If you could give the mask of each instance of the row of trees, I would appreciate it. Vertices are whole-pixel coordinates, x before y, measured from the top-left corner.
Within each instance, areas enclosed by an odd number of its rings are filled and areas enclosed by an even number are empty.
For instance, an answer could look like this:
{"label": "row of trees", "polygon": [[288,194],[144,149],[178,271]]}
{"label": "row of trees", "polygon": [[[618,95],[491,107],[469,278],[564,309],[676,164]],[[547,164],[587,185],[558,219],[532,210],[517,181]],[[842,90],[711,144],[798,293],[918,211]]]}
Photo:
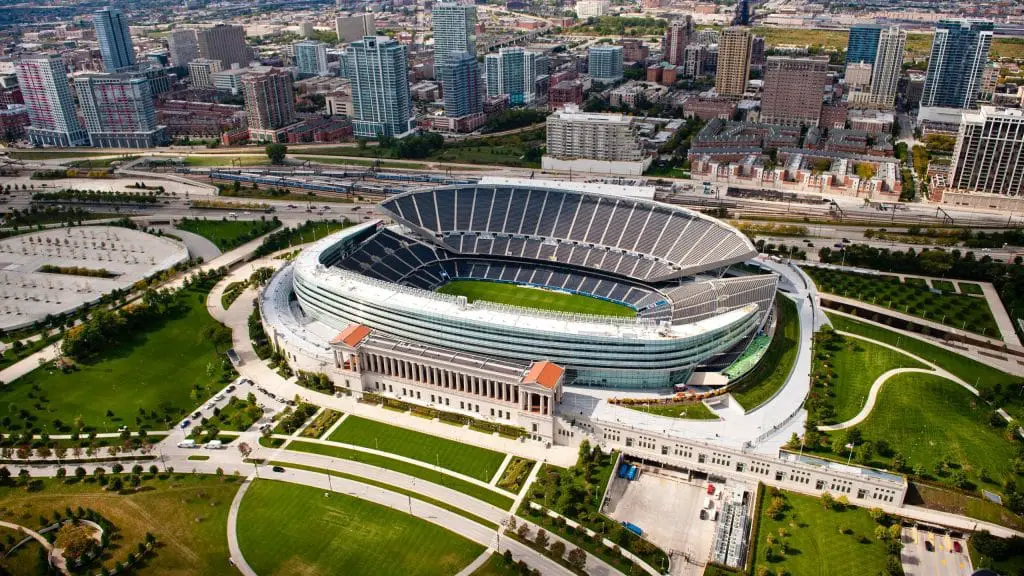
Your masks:
{"label": "row of trees", "polygon": [[97,309],[88,320],[68,330],[65,334],[61,349],[62,355],[78,361],[86,360],[124,341],[137,331],[152,324],[155,319],[180,309],[180,305],[170,290],[151,290],[146,291],[138,303],[113,311],[106,309]]}
{"label": "row of trees", "polygon": [[[531,527],[525,522],[519,524],[513,515],[509,520],[507,526],[507,533],[515,535],[520,541],[531,544],[553,558],[567,564],[574,570],[581,571],[586,569],[587,554],[583,549],[577,546],[566,554],[567,546],[563,541],[559,540],[552,541],[548,533],[542,528],[538,528],[535,534],[531,537]],[[540,575],[540,571],[536,569],[529,571],[525,563],[521,559],[518,565],[520,574]],[[513,563],[513,558],[510,550],[506,550],[503,556],[504,563],[510,567]]]}

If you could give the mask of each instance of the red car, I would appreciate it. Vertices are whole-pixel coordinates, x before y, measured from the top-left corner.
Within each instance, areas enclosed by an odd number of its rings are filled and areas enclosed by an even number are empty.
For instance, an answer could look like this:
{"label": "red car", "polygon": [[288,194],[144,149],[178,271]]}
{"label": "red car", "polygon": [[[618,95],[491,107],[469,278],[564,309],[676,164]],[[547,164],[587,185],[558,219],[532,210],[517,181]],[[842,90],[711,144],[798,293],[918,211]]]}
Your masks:
{"label": "red car", "polygon": [[707,495],[713,495],[715,491],[715,489],[714,485],[709,483],[707,489]]}
{"label": "red car", "polygon": [[954,552],[958,553],[962,553],[963,551],[962,545],[958,541],[954,541],[953,544],[953,548]]}

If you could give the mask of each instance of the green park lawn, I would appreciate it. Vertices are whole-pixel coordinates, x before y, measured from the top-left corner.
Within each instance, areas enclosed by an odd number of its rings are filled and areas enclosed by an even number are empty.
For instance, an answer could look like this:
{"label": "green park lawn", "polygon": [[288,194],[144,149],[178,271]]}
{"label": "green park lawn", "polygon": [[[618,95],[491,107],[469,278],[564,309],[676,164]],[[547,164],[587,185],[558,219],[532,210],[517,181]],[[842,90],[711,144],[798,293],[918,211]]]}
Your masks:
{"label": "green park lawn", "polygon": [[269,164],[269,161],[266,155],[246,155],[221,154],[217,155],[190,155],[185,158],[185,166],[202,167],[235,166],[257,166]]}
{"label": "green park lawn", "polygon": [[[902,335],[885,328],[837,314],[827,314],[836,330],[850,332],[864,337],[894,345],[939,366],[977,388],[984,395],[998,389],[1007,390],[1014,388],[1020,384],[1021,378],[1006,373],[973,359],[928,343],[920,339]],[[1024,409],[1014,404],[1004,406],[1011,414],[1024,413]],[[1010,394],[1009,398],[1014,399],[1016,395]]]}
{"label": "green park lawn", "polygon": [[213,219],[196,219],[191,218],[181,220],[176,228],[197,234],[211,241],[222,251],[227,251],[274,230],[281,226],[280,222],[276,219],[268,220],[230,220],[223,218],[219,220]]}
{"label": "green park lawn", "polygon": [[956,290],[953,282],[948,281],[944,280],[932,280],[932,287],[935,289],[940,290],[947,293],[954,293]]}
{"label": "green park lawn", "polygon": [[[949,482],[950,470],[937,475],[936,466],[943,458],[962,469],[969,481],[979,485],[982,469],[994,480],[988,488],[999,487],[1004,478],[1013,478],[1012,462],[1016,456],[1016,444],[1004,437],[1005,428],[993,428],[988,421],[994,409],[962,387],[942,377],[917,373],[896,375],[884,384],[871,415],[856,428],[865,440],[888,442],[894,452],[903,454],[910,468],[920,467],[926,476],[942,482]],[[882,466],[889,466],[892,460],[876,455]]]}
{"label": "green park lawn", "polygon": [[425,576],[454,574],[469,564],[484,551],[484,547],[436,525],[381,505],[338,493],[325,498],[321,489],[280,482],[261,480],[252,484],[242,501],[239,513],[239,544],[247,561],[257,573],[266,576],[305,574],[373,574],[377,576]]}
{"label": "green park lawn", "polygon": [[835,412],[833,417],[825,420],[829,423],[839,423],[847,421],[858,414],[866,402],[871,387],[877,378],[887,371],[897,368],[927,368],[927,366],[901,353],[885,347],[853,337],[846,337],[837,334],[830,338],[821,335],[816,341],[815,373],[826,370],[825,365],[829,366],[834,374],[829,389],[832,394],[828,399]]}
{"label": "green park lawn", "polygon": [[[315,164],[348,165],[357,166],[371,166],[375,164],[375,160],[371,160],[348,158],[337,158],[315,155],[290,155],[289,157],[297,160],[308,161]],[[413,161],[391,160],[380,160],[378,167],[385,168],[426,169],[428,164]],[[341,148],[336,148],[337,154],[344,156],[347,149]],[[352,153],[351,156],[362,156],[362,154]],[[356,152],[358,148],[352,148],[351,151]]]}
{"label": "green park lawn", "polygon": [[[0,487],[0,519],[37,528],[39,515],[50,517],[53,512],[64,513],[66,508],[92,509],[109,521],[119,532],[113,539],[111,553],[102,562],[107,569],[124,560],[150,532],[157,538],[157,552],[146,559],[142,573],[148,576],[179,576],[185,574],[203,576],[219,576],[228,573],[227,518],[231,502],[239,486],[237,479],[230,477],[219,478],[211,475],[177,474],[154,477],[144,473],[139,491],[119,493],[107,491],[94,480],[65,483],[50,479],[42,480],[42,489],[33,492],[17,486]],[[16,571],[12,574],[35,574]]]}
{"label": "green park lawn", "polygon": [[788,378],[796,359],[800,330],[798,311],[794,302],[787,297],[779,295],[776,299],[778,318],[775,334],[767,350],[759,364],[732,384],[731,395],[746,411],[750,411],[764,403],[783,386]]}
{"label": "green park lawn", "polygon": [[980,296],[984,294],[984,292],[981,286],[977,284],[968,282],[960,282],[958,283],[961,293],[971,295]]}
{"label": "green park lawn", "polygon": [[493,552],[486,562],[474,571],[470,576],[519,576],[520,573],[515,564],[507,564],[501,554]]}
{"label": "green park lawn", "polygon": [[444,468],[487,482],[494,476],[504,459],[504,454],[462,443],[350,415],[335,430],[328,439],[332,441],[376,449],[410,458],[432,465],[439,465]]}
{"label": "green park lawn", "polygon": [[804,271],[812,278],[821,291],[857,300],[974,333],[998,338],[1000,333],[988,305],[976,298],[966,295],[952,293],[934,294],[926,286],[900,282],[898,277],[866,275],[805,266]]}
{"label": "green park lawn", "polygon": [[446,474],[439,473],[429,468],[388,457],[330,445],[295,440],[288,444],[288,450],[318,454],[334,458],[354,461],[394,471],[441,485],[473,497],[500,508],[507,509],[512,505],[513,500],[492,490]]}
{"label": "green park lawn", "polygon": [[[45,365],[4,386],[0,399],[5,406],[27,410],[32,416],[31,429],[57,433],[56,419],[66,428],[81,418],[86,428],[101,432],[114,431],[121,425],[152,430],[167,429],[209,396],[222,381],[224,357],[201,335],[206,327],[216,324],[205,307],[206,292],[189,289],[178,293],[185,305],[178,315],[157,322],[149,332],[135,334],[102,354],[99,359],[78,364],[75,370],[65,374]],[[5,431],[20,429],[19,418],[15,418]]]}
{"label": "green park lawn", "polygon": [[466,296],[471,303],[480,300],[523,307],[571,313],[625,317],[636,317],[636,311],[625,305],[587,296],[526,287],[506,283],[476,280],[454,280],[441,287],[437,291],[444,294]]}
{"label": "green park lawn", "polygon": [[632,405],[626,407],[639,411],[661,416],[684,419],[692,419],[705,420],[718,419],[718,416],[712,411],[703,402],[692,402],[694,403],[666,404]]}
{"label": "green park lawn", "polygon": [[[771,574],[790,574],[794,576],[871,576],[884,573],[888,553],[885,543],[875,538],[874,532],[877,525],[866,509],[849,506],[842,509],[826,509],[819,498],[782,491],[777,492],[785,501],[784,511],[778,519],[771,517],[767,512],[770,496],[767,489],[763,489],[761,515],[755,520],[758,524],[757,539],[751,574],[758,574],[763,567],[769,569]],[[786,544],[787,552],[782,555],[782,541]],[[767,558],[769,549],[774,553],[771,559]],[[841,528],[847,529],[849,534],[840,533]],[[774,544],[767,543],[770,537]]]}

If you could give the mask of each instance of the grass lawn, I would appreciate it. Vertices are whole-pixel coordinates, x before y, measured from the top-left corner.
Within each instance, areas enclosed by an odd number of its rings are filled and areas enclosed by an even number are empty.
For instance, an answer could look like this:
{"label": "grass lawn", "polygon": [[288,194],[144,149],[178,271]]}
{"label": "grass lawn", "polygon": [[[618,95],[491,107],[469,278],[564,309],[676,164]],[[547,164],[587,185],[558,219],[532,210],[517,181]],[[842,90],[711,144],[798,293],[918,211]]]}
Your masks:
{"label": "grass lawn", "polygon": [[958,491],[947,490],[918,482],[911,482],[908,491],[905,503],[909,505],[916,505],[947,512],[964,515],[980,520],[986,521],[1020,530],[1024,529],[1024,520],[1003,506],[983,498],[971,496]]}
{"label": "grass lawn", "polygon": [[[288,445],[287,450],[311,453],[360,462],[382,468],[388,469],[431,482],[436,483],[486,502],[502,509],[507,509],[512,505],[513,500],[487,488],[417,465],[397,460],[391,458],[323,444],[319,444],[294,440]],[[260,439],[261,445],[266,445],[263,438]]]}
{"label": "grass lawn", "polygon": [[211,241],[222,251],[227,251],[280,227],[280,222],[275,219],[271,220],[229,220],[225,218],[217,220],[187,218],[180,221],[176,228],[197,234]]}
{"label": "grass lawn", "polygon": [[958,282],[959,287],[962,293],[964,294],[980,296],[984,294],[982,287],[978,284],[967,282]]}
{"label": "grass lawn", "polygon": [[[206,292],[189,289],[178,294],[185,305],[182,313],[153,326],[151,332],[137,334],[105,352],[99,360],[78,364],[78,369],[67,374],[45,367],[39,368],[3,387],[0,399],[6,406],[17,406],[33,414],[29,429],[57,433],[56,419],[66,429],[80,417],[86,428],[113,432],[120,425],[151,430],[167,429],[221,386],[223,357],[201,335],[204,329],[216,322],[208,313],[205,304]],[[21,428],[18,417],[4,431]]]}
{"label": "grass lawn", "polygon": [[504,459],[504,454],[407,429],[393,426],[350,415],[335,430],[328,439],[332,441],[346,443],[379,450],[396,454],[448,469],[487,482],[494,476]]}
{"label": "grass lawn", "polygon": [[257,166],[270,164],[266,155],[243,155],[221,154],[219,155],[191,155],[187,156],[184,163],[186,166],[203,167],[232,166]]}
{"label": "grass lawn", "polygon": [[[764,500],[761,514],[756,520],[759,526],[751,574],[755,574],[763,567],[774,573],[783,573],[802,576],[873,576],[884,573],[888,553],[885,543],[875,538],[874,532],[877,525],[866,509],[849,506],[842,510],[826,509],[818,498],[787,492],[778,493],[785,503],[783,514],[776,519],[768,515],[768,489],[764,489],[760,496]],[[782,541],[786,544],[788,551],[782,555]],[[848,529],[850,533],[840,533],[841,528]],[[768,559],[769,547],[774,554]],[[774,545],[769,545],[768,538],[773,539]],[[782,530],[787,536],[780,536]]]}
{"label": "grass lawn", "polygon": [[932,288],[939,290],[949,293],[953,293],[956,291],[953,283],[949,281],[943,280],[932,280]]}
{"label": "grass lawn", "polygon": [[815,374],[830,374],[827,391],[832,393],[827,399],[834,411],[834,416],[824,419],[828,423],[838,423],[847,421],[857,415],[864,406],[871,387],[875,380],[884,373],[892,369],[906,367],[927,368],[926,366],[901,353],[885,347],[855,338],[832,333],[831,337],[823,334],[816,338],[815,363]]}
{"label": "grass lawn", "polygon": [[517,576],[520,574],[515,564],[510,565],[506,564],[502,555],[495,552],[491,554],[487,561],[473,572],[470,576]]}
{"label": "grass lawn", "polygon": [[279,482],[263,480],[253,483],[242,501],[239,513],[239,544],[247,561],[257,573],[267,576],[301,574],[373,574],[379,576],[448,575],[457,573],[483,552],[483,547],[436,525],[381,505],[336,493],[325,499],[321,489]]}
{"label": "grass lawn", "polygon": [[799,317],[795,303],[787,297],[779,295],[776,299],[778,314],[777,326],[772,341],[759,364],[749,372],[734,383],[731,392],[732,396],[747,412],[764,403],[783,386],[788,378],[796,359],[800,330]]}
{"label": "grass lawn", "polygon": [[587,296],[526,287],[506,283],[476,280],[453,280],[436,291],[446,294],[466,296],[470,302],[480,300],[523,307],[572,313],[625,317],[636,317],[636,311],[625,305]]}
{"label": "grass lawn", "polygon": [[1019,378],[996,369],[976,360],[931,344],[919,339],[902,335],[887,329],[837,314],[827,314],[836,330],[849,332],[894,345],[937,365],[978,388],[983,394],[997,385],[1007,388],[1021,382]]}
{"label": "grass lawn", "polygon": [[701,419],[706,420],[719,418],[704,403],[700,402],[685,404],[666,404],[632,405],[626,407],[639,411],[662,416],[685,419]]}
{"label": "grass lawn", "polygon": [[[315,164],[349,165],[358,166],[373,166],[374,160],[357,159],[349,158],[333,158],[315,155],[291,155],[288,157],[299,160],[307,160]],[[412,161],[390,160],[383,160],[379,164],[380,167],[387,168],[426,169],[428,164]],[[362,156],[361,154],[355,153],[346,154],[346,150],[353,152],[357,151],[356,147],[351,149],[336,149],[338,155]]]}
{"label": "grass lawn", "polygon": [[895,276],[872,276],[805,266],[804,271],[811,277],[821,291],[862,301],[959,329],[998,338],[1000,333],[987,304],[969,296],[958,294],[934,294],[922,284],[902,283]]}
{"label": "grass lawn", "polygon": [[31,160],[61,159],[66,158],[85,158],[111,155],[110,153],[96,152],[58,151],[29,151],[13,150],[8,152],[9,156],[14,159]]}
{"label": "grass lawn", "polygon": [[49,516],[55,511],[63,512],[67,508],[91,508],[111,522],[119,532],[119,537],[112,539],[112,553],[102,564],[108,568],[125,559],[150,531],[157,537],[158,544],[155,555],[149,557],[140,572],[150,576],[179,576],[185,574],[219,576],[229,572],[226,530],[228,510],[239,485],[235,478],[178,474],[173,476],[161,475],[161,479],[145,475],[140,491],[122,494],[107,492],[93,480],[67,484],[52,480],[43,480],[43,490],[28,493],[23,487],[0,487],[0,519],[37,528],[39,515]]}
{"label": "grass lawn", "polygon": [[[935,477],[936,464],[944,458],[962,466],[967,478],[976,484],[980,483],[979,472],[983,469],[996,481],[987,488],[998,490],[1004,477],[1013,477],[1012,462],[1016,455],[1016,444],[1004,438],[1004,430],[991,427],[988,423],[992,408],[959,385],[938,376],[911,373],[898,375],[887,381],[883,386],[874,409],[865,421],[857,426],[865,440],[886,440],[894,451],[904,454],[910,467],[921,467],[927,475]],[[946,480],[940,475],[939,482]]]}

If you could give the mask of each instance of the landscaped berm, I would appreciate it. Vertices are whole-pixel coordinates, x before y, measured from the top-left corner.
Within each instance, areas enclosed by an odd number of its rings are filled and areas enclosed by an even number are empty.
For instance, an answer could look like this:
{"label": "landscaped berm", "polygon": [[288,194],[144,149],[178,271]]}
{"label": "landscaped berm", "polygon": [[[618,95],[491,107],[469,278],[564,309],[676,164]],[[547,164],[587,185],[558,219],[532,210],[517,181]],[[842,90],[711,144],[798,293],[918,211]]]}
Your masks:
{"label": "landscaped berm", "polygon": [[249,489],[241,503],[238,522],[239,542],[243,555],[255,572],[263,576],[304,575],[344,575],[371,574],[377,576],[438,576],[456,574],[484,551],[484,547],[434,524],[381,505],[335,492],[326,497],[322,489],[259,479]]}
{"label": "landscaped berm", "polygon": [[480,300],[523,307],[571,313],[625,317],[636,317],[636,312],[632,308],[613,302],[597,298],[505,283],[473,280],[454,280],[438,289],[438,293],[466,296],[469,302]]}

